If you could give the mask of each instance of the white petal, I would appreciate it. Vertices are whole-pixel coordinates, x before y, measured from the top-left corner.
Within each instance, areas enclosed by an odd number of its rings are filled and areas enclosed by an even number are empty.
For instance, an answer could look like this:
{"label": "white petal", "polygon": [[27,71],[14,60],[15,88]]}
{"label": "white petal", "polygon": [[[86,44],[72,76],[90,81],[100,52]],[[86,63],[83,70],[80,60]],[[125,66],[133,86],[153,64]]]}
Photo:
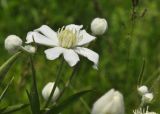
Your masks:
{"label": "white petal", "polygon": [[53,40],[48,38],[43,35],[39,34],[41,33],[35,32],[30,32],[27,34],[26,41],[27,39],[26,43],[30,43],[34,42],[42,45],[51,46],[52,47],[53,46],[57,46],[57,43],[53,41],[55,40]]}
{"label": "white petal", "polygon": [[124,104],[123,95],[118,91],[114,91],[116,90],[112,89],[106,93],[95,102],[93,106],[91,114],[124,114]]}
{"label": "white petal", "polygon": [[63,53],[64,49],[60,47],[54,47],[56,48],[52,48],[45,50],[45,53],[48,60],[55,60],[57,58]]}
{"label": "white petal", "polygon": [[75,47],[75,51],[79,54],[83,56],[88,58],[88,59],[94,63],[94,67],[97,66],[98,66],[99,59],[99,55],[95,52],[89,49],[81,47],[77,47],[76,49]]}
{"label": "white petal", "polygon": [[42,25],[41,27],[35,30],[35,31],[40,32],[46,36],[51,39],[57,44],[58,44],[58,42],[57,33],[50,28],[50,27],[46,25]]}
{"label": "white petal", "polygon": [[65,49],[63,53],[64,57],[64,58],[71,67],[75,66],[79,60],[79,57],[77,53],[76,53],[71,49]]}
{"label": "white petal", "polygon": [[70,24],[71,25],[67,25],[65,28],[65,29],[69,29],[70,30],[74,33],[78,35],[80,31],[81,28],[82,30],[83,26],[84,25],[80,25]]}
{"label": "white petal", "polygon": [[73,30],[75,33],[75,31],[79,32],[81,28],[82,30],[83,26],[84,25],[79,25],[71,24],[69,25],[68,25],[64,28],[71,30]]}
{"label": "white petal", "polygon": [[83,30],[81,31],[80,31],[79,35],[80,39],[77,45],[79,46],[87,44],[96,39],[96,37],[89,34],[84,30]]}
{"label": "white petal", "polygon": [[107,107],[108,107],[108,105],[111,101],[115,91],[116,90],[112,89],[109,91],[97,100],[94,104],[92,109],[92,113],[90,114],[101,114],[102,113],[104,108]]}

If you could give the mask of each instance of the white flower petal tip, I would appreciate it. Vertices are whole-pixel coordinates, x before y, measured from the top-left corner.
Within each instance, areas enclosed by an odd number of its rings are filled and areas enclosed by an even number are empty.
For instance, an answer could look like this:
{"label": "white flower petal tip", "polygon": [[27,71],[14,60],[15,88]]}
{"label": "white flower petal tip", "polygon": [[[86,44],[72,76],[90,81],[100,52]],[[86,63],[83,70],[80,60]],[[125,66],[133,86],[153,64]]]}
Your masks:
{"label": "white flower petal tip", "polygon": [[84,30],[83,29],[80,33],[81,38],[82,37],[81,41],[80,39],[78,43],[77,43],[79,46],[87,44],[96,39],[96,37],[89,34]]}
{"label": "white flower petal tip", "polygon": [[4,46],[5,44],[5,49],[11,54],[16,53],[22,45],[22,41],[21,38],[17,37],[19,36],[14,35],[10,35],[5,39]]}
{"label": "white flower petal tip", "polygon": [[36,48],[35,47],[30,45],[25,45],[27,46],[22,47],[23,50],[31,54],[34,54],[36,52]]}
{"label": "white flower petal tip", "polygon": [[68,25],[64,28],[71,30],[75,32],[78,31],[80,31],[83,27],[83,25],[79,25],[72,24]]}
{"label": "white flower petal tip", "polygon": [[99,60],[99,55],[95,52],[89,49],[81,47],[77,47],[75,50],[75,52],[76,52],[81,55],[87,58],[95,64],[93,66],[96,70],[97,68],[96,67],[98,66]]}
{"label": "white flower petal tip", "polygon": [[[45,100],[49,100],[48,99],[51,93],[53,87],[55,83],[54,82],[51,82],[47,83],[44,87],[42,91],[42,95]],[[57,99],[60,94],[60,90],[57,86],[51,100],[53,102]]]}
{"label": "white flower petal tip", "polygon": [[108,28],[108,24],[106,20],[107,19],[101,18],[97,18],[93,19],[93,21],[91,23],[91,30],[93,34],[97,35],[101,35],[105,33],[105,32]]}
{"label": "white flower petal tip", "polygon": [[52,48],[45,50],[45,53],[48,60],[55,60],[56,59],[63,53],[64,49],[60,47],[54,47],[56,48]]}
{"label": "white flower petal tip", "polygon": [[118,91],[114,91],[116,90],[112,89],[109,91],[96,101],[93,106],[91,114],[124,114],[125,110],[124,112],[125,108],[124,110],[124,104],[123,95]]}
{"label": "white flower petal tip", "polygon": [[151,103],[153,99],[154,98],[153,93],[147,93],[142,96],[142,101],[145,103]]}
{"label": "white flower petal tip", "polygon": [[79,60],[80,62],[79,56],[76,54],[78,53],[76,53],[71,49],[65,49],[63,53],[64,57],[64,58],[71,67],[75,66],[78,62]]}
{"label": "white flower petal tip", "polygon": [[28,44],[33,42],[39,44],[52,47],[57,45],[56,42],[51,39],[50,39],[47,37],[37,32],[28,32],[26,39],[26,43]]}
{"label": "white flower petal tip", "polygon": [[91,66],[94,68],[92,69],[98,70],[98,66],[96,65]]}
{"label": "white flower petal tip", "polygon": [[50,28],[50,27],[46,25],[42,25],[41,27],[35,30],[34,31],[42,33],[44,35],[50,39],[52,39],[56,45],[57,47],[58,43],[58,40],[57,33]]}
{"label": "white flower petal tip", "polygon": [[29,32],[27,33],[26,42],[24,42],[28,44],[33,42],[33,37],[35,33],[36,32]]}
{"label": "white flower petal tip", "polygon": [[139,87],[138,86],[137,90],[140,95],[143,95],[149,92],[148,89],[148,87],[144,85]]}

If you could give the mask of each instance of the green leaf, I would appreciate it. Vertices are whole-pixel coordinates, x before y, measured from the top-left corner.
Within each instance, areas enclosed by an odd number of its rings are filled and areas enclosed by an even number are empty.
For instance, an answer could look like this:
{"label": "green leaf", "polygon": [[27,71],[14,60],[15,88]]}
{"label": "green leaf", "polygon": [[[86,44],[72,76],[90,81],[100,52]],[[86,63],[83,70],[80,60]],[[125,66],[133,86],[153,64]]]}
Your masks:
{"label": "green leaf", "polygon": [[58,105],[54,106],[52,106],[50,110],[45,113],[46,114],[58,114],[64,110],[66,108],[75,102],[81,97],[87,93],[93,91],[91,90],[85,90],[80,92],[79,92],[75,94],[74,94],[68,98]]}
{"label": "green leaf", "polygon": [[19,56],[21,52],[18,52],[15,54],[7,60],[4,64],[0,66],[0,83],[2,81],[9,70],[15,61],[16,61]]}
{"label": "green leaf", "polygon": [[8,89],[12,82],[14,78],[13,76],[12,78],[5,88],[0,97],[0,103],[1,101],[5,95]]}
{"label": "green leaf", "polygon": [[28,106],[30,105],[28,104],[20,104],[18,105],[10,106],[6,108],[1,109],[3,110],[0,109],[1,110],[1,114],[10,114],[14,112],[18,111],[27,107]]}
{"label": "green leaf", "polygon": [[30,93],[28,92],[27,92],[30,103],[31,108],[32,112],[32,114],[40,114],[40,105],[38,92],[37,88],[36,77],[36,73],[33,63],[32,57],[30,57],[31,66],[32,72],[33,83],[32,86]]}

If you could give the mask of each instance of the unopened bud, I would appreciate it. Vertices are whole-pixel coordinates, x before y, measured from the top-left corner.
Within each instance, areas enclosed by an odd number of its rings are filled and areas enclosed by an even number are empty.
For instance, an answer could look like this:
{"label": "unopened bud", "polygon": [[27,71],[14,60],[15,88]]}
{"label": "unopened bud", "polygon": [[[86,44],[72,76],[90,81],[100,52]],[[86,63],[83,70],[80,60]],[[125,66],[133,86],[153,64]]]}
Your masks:
{"label": "unopened bud", "polygon": [[[49,100],[48,99],[52,91],[53,87],[55,83],[54,82],[50,82],[46,84],[42,91],[42,95],[45,100]],[[60,91],[58,87],[56,87],[55,91],[51,99],[52,102],[54,102],[58,97],[60,93]]]}
{"label": "unopened bud", "polygon": [[142,101],[145,103],[150,103],[153,99],[154,95],[153,97],[153,93],[147,93],[142,96]]}
{"label": "unopened bud", "polygon": [[108,28],[108,25],[106,19],[102,18],[95,18],[91,23],[91,30],[93,33],[93,34],[97,35],[101,35],[105,33],[105,32]]}
{"label": "unopened bud", "polygon": [[9,51],[8,52],[12,54],[17,52],[22,44],[22,40],[17,36],[15,35],[12,35],[8,36],[5,40],[5,49]]}
{"label": "unopened bud", "polygon": [[141,85],[138,89],[137,87],[138,92],[140,95],[144,95],[144,94],[148,93],[148,87],[144,85],[142,87]]}

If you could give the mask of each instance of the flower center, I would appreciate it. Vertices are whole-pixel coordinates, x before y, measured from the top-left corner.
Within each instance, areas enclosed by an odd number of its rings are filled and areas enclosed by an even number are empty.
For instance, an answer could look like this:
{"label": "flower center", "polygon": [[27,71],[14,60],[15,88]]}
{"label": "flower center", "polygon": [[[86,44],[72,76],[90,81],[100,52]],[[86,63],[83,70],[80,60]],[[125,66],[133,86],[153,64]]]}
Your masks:
{"label": "flower center", "polygon": [[73,31],[66,29],[63,27],[59,30],[58,31],[58,35],[60,46],[66,48],[71,48],[75,46],[77,42],[76,33],[77,32],[74,33]]}

